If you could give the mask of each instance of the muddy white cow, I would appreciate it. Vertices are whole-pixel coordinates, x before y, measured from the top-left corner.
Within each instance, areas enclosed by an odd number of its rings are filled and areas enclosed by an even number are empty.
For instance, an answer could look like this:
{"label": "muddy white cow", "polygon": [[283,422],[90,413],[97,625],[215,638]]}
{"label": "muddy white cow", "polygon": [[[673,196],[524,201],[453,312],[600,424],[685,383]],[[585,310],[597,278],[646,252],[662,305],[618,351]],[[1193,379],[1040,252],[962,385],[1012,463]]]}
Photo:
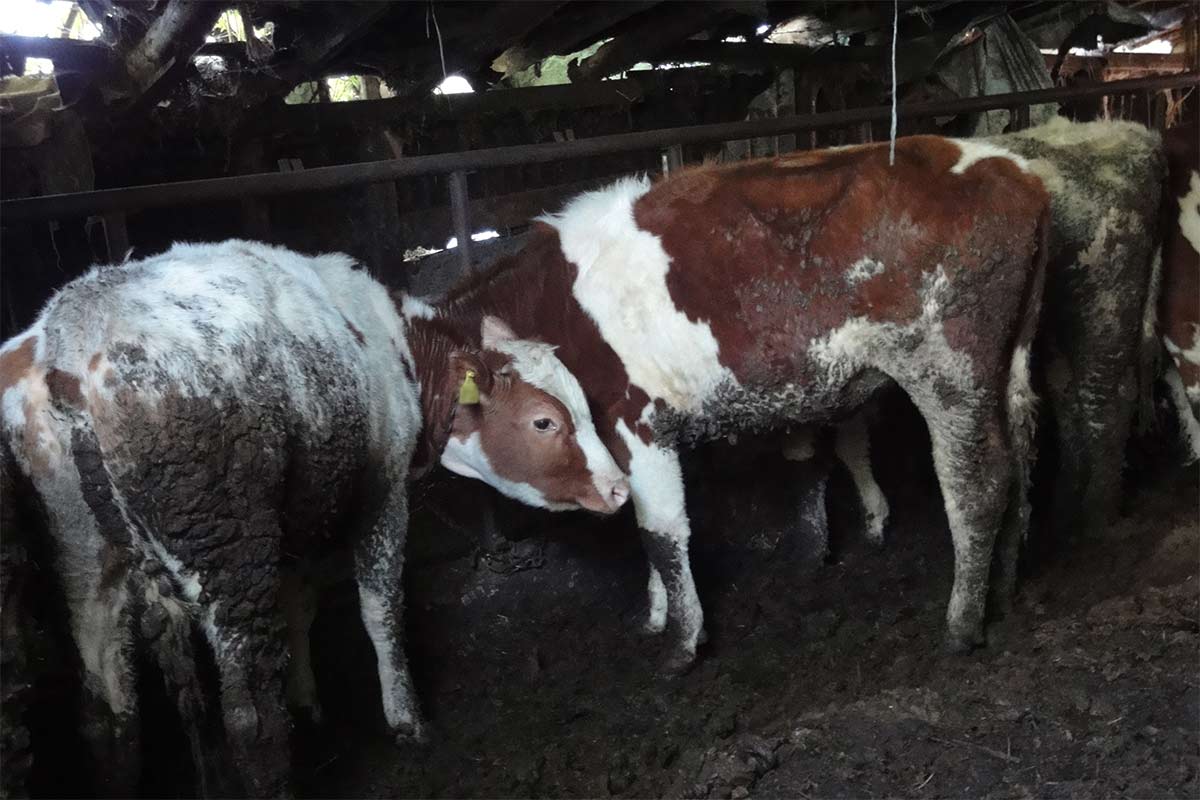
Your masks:
{"label": "muddy white cow", "polygon": [[344,255],[305,256],[258,243],[179,245],[151,259],[92,270],[57,293],[32,327],[0,348],[0,386],[4,445],[45,506],[73,634],[85,671],[86,731],[112,790],[123,793],[135,786],[138,718],[132,650],[139,635],[151,639],[186,719],[200,713],[188,632],[197,623],[216,656],[225,732],[248,792],[262,796],[286,792],[289,724],[283,708],[283,670],[293,641],[293,705],[315,705],[307,661],[307,617],[294,596],[281,596],[281,586],[303,573],[306,558],[341,540],[352,546],[363,622],[376,651],[385,719],[398,736],[421,736],[421,726],[404,654],[401,583],[409,475],[437,462],[534,506],[614,512],[628,496],[628,483],[597,436],[580,386],[546,343],[518,338],[495,316],[474,315],[463,325],[410,298],[395,298]]}
{"label": "muddy white cow", "polygon": [[517,334],[552,342],[587,394],[601,436],[630,477],[632,496],[650,562],[648,631],[670,631],[669,670],[693,661],[703,619],[688,560],[689,523],[678,455],[679,446],[749,430],[780,429],[792,423],[827,422],[858,407],[891,381],[908,391],[930,427],[956,554],[955,579],[948,611],[948,642],[962,649],[980,642],[992,551],[1027,444],[1034,402],[1028,380],[1028,351],[1040,302],[1047,199],[1039,180],[1025,170],[1023,160],[993,145],[918,136],[898,143],[893,167],[886,146],[866,146],[688,170],[658,183],[632,178],[576,198],[557,214],[542,218],[525,249],[449,299],[484,313],[522,298],[522,313],[507,317]]}
{"label": "muddy white cow", "polygon": [[1191,460],[1200,459],[1200,344],[1200,128],[1195,123],[1170,129],[1164,137],[1168,162],[1169,182],[1163,205],[1164,215],[1163,274],[1159,319],[1164,345],[1172,361],[1164,371],[1164,378]]}
{"label": "muddy white cow", "polygon": [[[1125,450],[1135,419],[1148,417],[1159,337],[1155,324],[1160,266],[1159,210],[1166,167],[1160,134],[1129,122],[1074,123],[1060,118],[1036,128],[985,140],[1022,156],[1030,171],[1039,176],[1050,194],[1052,213],[1044,308],[1036,349],[1054,427],[1058,460],[1050,521],[1057,533],[1098,531],[1112,518],[1121,496],[1121,473]],[[868,538],[881,543],[889,504],[872,476],[865,421],[860,417],[838,428],[836,452],[852,475],[865,511]],[[1177,319],[1196,305],[1196,271],[1178,267],[1186,258],[1169,268],[1175,282],[1192,281],[1190,297],[1184,285],[1164,312],[1164,319]]]}

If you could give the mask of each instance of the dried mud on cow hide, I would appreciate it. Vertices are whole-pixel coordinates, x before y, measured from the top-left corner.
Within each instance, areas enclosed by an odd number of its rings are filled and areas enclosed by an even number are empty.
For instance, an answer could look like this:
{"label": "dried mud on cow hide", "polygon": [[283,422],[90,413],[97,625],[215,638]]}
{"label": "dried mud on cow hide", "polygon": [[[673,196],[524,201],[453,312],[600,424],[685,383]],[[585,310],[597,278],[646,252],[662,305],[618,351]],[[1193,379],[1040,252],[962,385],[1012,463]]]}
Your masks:
{"label": "dried mud on cow hide", "polygon": [[[408,574],[410,642],[418,690],[428,703],[432,743],[424,750],[398,754],[378,733],[369,646],[353,622],[353,597],[319,617],[314,635],[328,729],[302,744],[298,789],[309,796],[584,797],[1142,796],[1191,798],[1197,794],[1200,704],[1196,678],[1198,631],[1196,473],[1162,465],[1142,471],[1126,517],[1101,534],[1034,564],[1009,618],[989,628],[989,647],[967,657],[941,651],[942,616],[954,561],[923,431],[915,423],[890,430],[879,480],[895,502],[894,526],[883,549],[865,545],[848,474],[835,471],[828,487],[831,555],[813,532],[822,527],[795,506],[805,465],[711,448],[690,456],[689,497],[696,530],[692,548],[700,589],[709,600],[708,642],[693,672],[674,680],[651,675],[662,642],[636,636],[646,572],[632,518],[623,526],[500,508],[499,528],[520,540],[486,539],[418,511]],[[457,481],[414,502],[419,508],[450,499],[458,513],[480,505]]]}

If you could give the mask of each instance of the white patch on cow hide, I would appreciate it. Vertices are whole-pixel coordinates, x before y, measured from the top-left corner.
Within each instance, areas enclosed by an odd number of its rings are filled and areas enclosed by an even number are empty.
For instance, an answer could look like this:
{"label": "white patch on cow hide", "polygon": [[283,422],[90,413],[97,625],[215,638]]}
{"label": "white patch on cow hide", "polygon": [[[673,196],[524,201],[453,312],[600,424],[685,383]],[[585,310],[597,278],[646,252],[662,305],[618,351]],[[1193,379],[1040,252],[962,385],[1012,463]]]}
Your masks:
{"label": "white patch on cow hide", "polygon": [[1163,337],[1164,345],[1176,363],[1181,365],[1185,362],[1200,365],[1200,325],[1190,323],[1192,333],[1191,340],[1191,346],[1186,349],[1166,336]]}
{"label": "white patch on cow hide", "polygon": [[1010,160],[1023,171],[1028,171],[1029,164],[1026,159],[1002,147],[987,141],[976,139],[950,139],[960,147],[960,157],[950,171],[954,174],[963,174],[974,164],[979,161],[991,158],[1002,158]]}
{"label": "white patch on cow hide", "polygon": [[558,511],[573,509],[577,506],[548,501],[540,491],[530,484],[510,481],[497,473],[483,448],[480,434],[474,431],[464,440],[452,435],[448,440],[439,460],[444,467],[457,474],[485,482],[505,495],[527,505]]}
{"label": "white patch on cow hide", "polygon": [[835,386],[843,385],[866,368],[875,368],[906,385],[926,384],[936,378],[963,392],[973,388],[973,366],[968,354],[952,349],[945,337],[942,319],[948,280],[940,263],[932,273],[927,273],[923,279],[921,317],[906,325],[873,321],[866,317],[851,318],[825,336],[810,343],[808,355],[826,371],[824,384]]}
{"label": "white patch on cow hide", "polygon": [[[708,323],[701,321],[692,322],[673,302],[666,283],[671,261],[658,237],[637,227],[633,212],[634,203],[651,188],[646,178],[627,178],[606,188],[576,197],[558,214],[539,218],[557,229],[565,257],[578,268],[572,293],[625,366],[630,382],[682,412],[697,413],[719,385],[737,385],[734,374],[719,362],[719,346]],[[653,337],[654,347],[647,347],[647,337]]]}
{"label": "white patch on cow hide", "polygon": [[1187,464],[1200,459],[1200,423],[1197,419],[1195,409],[1200,400],[1200,392],[1188,391],[1200,389],[1200,387],[1184,387],[1179,371],[1173,367],[1168,367],[1163,377],[1179,426],[1180,436],[1188,452]]}
{"label": "white patch on cow hide", "polygon": [[1190,178],[1188,193],[1179,198],[1180,211],[1179,220],[1179,227],[1183,235],[1195,251],[1200,252],[1200,172],[1192,171]]}
{"label": "white patch on cow hide", "polygon": [[[53,297],[39,320],[47,332],[45,350],[48,363],[70,374],[84,376],[85,395],[91,402],[110,399],[113,393],[103,371],[90,371],[88,362],[97,352],[106,356],[104,373],[137,391],[140,401],[153,406],[169,393],[187,397],[219,397],[230,392],[242,399],[255,401],[266,383],[276,388],[315,429],[330,427],[345,413],[337,397],[357,397],[366,409],[371,442],[412,448],[421,423],[417,391],[404,376],[402,360],[411,360],[402,322],[388,291],[344,254],[308,256],[260,243],[232,240],[216,244],[177,244],[157,257],[92,270]],[[315,373],[338,384],[337,392],[315,391]],[[406,453],[397,453],[395,462],[406,463]]]}
{"label": "white patch on cow hide", "polygon": [[864,256],[854,263],[846,272],[844,277],[847,286],[853,286],[866,281],[884,272],[886,266],[877,260]]}
{"label": "white patch on cow hide", "polygon": [[665,586],[658,570],[651,563],[649,567],[648,590],[648,614],[644,629],[647,633],[658,634],[664,632],[667,622],[667,614],[669,602]]}
{"label": "white patch on cow hide", "polygon": [[406,294],[402,296],[401,308],[401,312],[406,320],[417,318],[429,320],[433,319],[436,315],[436,311],[430,304],[419,298]]}

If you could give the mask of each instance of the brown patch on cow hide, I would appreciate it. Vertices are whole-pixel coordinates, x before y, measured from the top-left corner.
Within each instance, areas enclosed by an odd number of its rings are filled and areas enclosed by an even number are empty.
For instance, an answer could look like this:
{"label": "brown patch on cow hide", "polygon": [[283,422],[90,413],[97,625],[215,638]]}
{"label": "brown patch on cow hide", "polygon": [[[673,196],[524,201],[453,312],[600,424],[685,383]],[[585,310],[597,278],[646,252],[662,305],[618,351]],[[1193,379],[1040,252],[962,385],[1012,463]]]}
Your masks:
{"label": "brown patch on cow hide", "polygon": [[33,364],[37,340],[37,336],[30,336],[15,349],[0,355],[0,392],[12,387],[25,376]]}
{"label": "brown patch on cow hide", "polygon": [[45,382],[51,398],[57,406],[67,406],[78,409],[83,407],[84,401],[81,389],[81,383],[80,379],[66,372],[55,367],[48,371],[45,378]]}
{"label": "brown patch on cow hide", "polygon": [[[971,332],[1010,339],[1015,318],[1008,302],[992,304],[993,296],[1010,291],[1020,296],[1030,276],[1040,213],[1048,201],[1039,181],[1006,159],[987,159],[972,165],[970,177],[950,172],[961,154],[956,144],[936,137],[912,137],[898,142],[895,166],[888,165],[888,147],[880,145],[799,154],[782,158],[738,163],[702,171],[708,180],[720,180],[720,191],[694,195],[655,187],[635,203],[635,220],[640,228],[658,236],[672,263],[666,282],[674,304],[692,320],[708,323],[720,347],[720,360],[743,384],[776,385],[805,370],[809,345],[854,318],[905,326],[920,317],[928,285],[940,265],[953,303],[970,306]],[[869,261],[879,266],[869,281],[851,279],[855,265]],[[953,331],[946,331],[951,346],[969,351],[980,344],[957,341]],[[999,327],[978,325],[980,317],[993,318]]]}
{"label": "brown patch on cow hide", "polygon": [[[508,480],[533,486],[550,502],[571,503],[596,491],[585,455],[574,437],[575,429],[570,412],[559,400],[537,389],[524,381],[497,374],[486,406],[460,407],[457,413],[475,415],[492,413],[488,407],[505,407],[504,416],[514,419],[512,427],[494,424],[480,425],[481,446],[497,473]],[[565,428],[550,436],[536,432],[525,424],[548,408],[565,424]],[[535,437],[546,437],[534,446],[529,444]]]}
{"label": "brown patch on cow hide", "polygon": [[365,337],[363,333],[345,317],[343,315],[343,319],[347,328],[359,343],[361,345],[365,345]]}

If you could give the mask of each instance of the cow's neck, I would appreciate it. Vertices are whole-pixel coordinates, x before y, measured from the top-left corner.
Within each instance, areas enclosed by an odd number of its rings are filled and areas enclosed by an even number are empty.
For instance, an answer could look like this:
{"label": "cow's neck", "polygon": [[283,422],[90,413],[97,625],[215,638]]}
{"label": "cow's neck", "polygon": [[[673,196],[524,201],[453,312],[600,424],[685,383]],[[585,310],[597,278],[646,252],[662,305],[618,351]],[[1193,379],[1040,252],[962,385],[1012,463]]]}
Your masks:
{"label": "cow's neck", "polygon": [[412,463],[414,472],[423,473],[437,464],[448,440],[457,405],[457,397],[449,381],[450,355],[458,349],[478,350],[478,333],[473,340],[462,327],[442,318],[428,319],[417,317],[408,321],[408,341],[414,360],[420,391],[420,402],[423,422],[421,435]]}

